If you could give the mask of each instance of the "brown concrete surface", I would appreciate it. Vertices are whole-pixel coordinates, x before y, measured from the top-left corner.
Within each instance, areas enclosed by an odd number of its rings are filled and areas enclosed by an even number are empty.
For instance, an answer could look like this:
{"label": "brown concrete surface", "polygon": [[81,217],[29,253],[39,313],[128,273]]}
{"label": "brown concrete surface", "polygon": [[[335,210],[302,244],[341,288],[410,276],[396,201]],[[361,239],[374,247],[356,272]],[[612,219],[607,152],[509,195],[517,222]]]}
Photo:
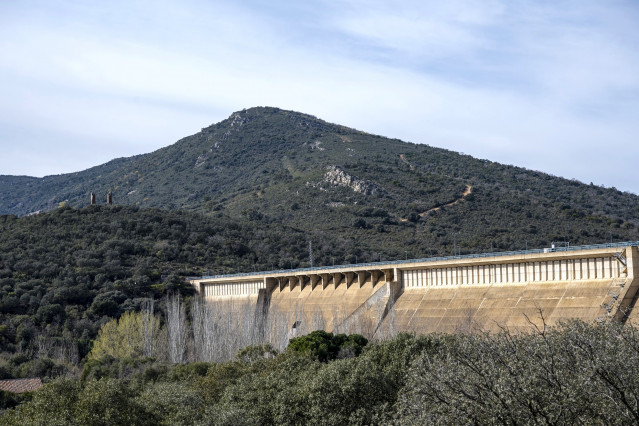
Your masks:
{"label": "brown concrete surface", "polygon": [[518,285],[497,285],[480,288],[468,289],[461,286],[455,289],[446,289],[432,288],[424,290],[406,290],[395,303],[395,318],[400,328],[419,333],[442,332],[458,332],[476,330],[497,331],[502,328],[507,328],[512,331],[524,330],[532,328],[532,323],[541,326],[543,318],[547,325],[554,325],[559,321],[574,318],[588,321],[609,316],[604,303],[611,301],[608,296],[620,289],[613,280],[600,280],[600,281],[522,284]]}

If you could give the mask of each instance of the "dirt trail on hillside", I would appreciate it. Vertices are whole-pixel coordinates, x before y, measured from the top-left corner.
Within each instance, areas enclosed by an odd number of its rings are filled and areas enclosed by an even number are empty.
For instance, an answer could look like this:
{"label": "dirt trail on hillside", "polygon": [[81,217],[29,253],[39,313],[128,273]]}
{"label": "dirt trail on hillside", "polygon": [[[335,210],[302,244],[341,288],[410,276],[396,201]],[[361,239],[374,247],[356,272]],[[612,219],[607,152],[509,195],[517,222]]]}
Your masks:
{"label": "dirt trail on hillside", "polygon": [[430,212],[437,211],[444,207],[447,207],[455,205],[459,203],[465,199],[466,197],[472,193],[472,188],[470,185],[466,185],[466,188],[462,195],[457,199],[453,201],[430,209],[426,211],[419,214],[419,215],[423,217],[424,216]]}
{"label": "dirt trail on hillside", "polygon": [[[466,197],[472,193],[472,186],[466,184],[466,189],[460,197],[455,200],[448,203],[443,204],[420,213],[419,214],[420,217],[423,217],[430,212],[437,211],[444,207],[447,207],[455,205],[463,201]],[[405,218],[400,218],[400,222],[405,222],[409,219]]]}
{"label": "dirt trail on hillside", "polygon": [[404,163],[408,165],[411,171],[414,170],[414,166],[405,158],[404,154],[400,154],[400,158]]}

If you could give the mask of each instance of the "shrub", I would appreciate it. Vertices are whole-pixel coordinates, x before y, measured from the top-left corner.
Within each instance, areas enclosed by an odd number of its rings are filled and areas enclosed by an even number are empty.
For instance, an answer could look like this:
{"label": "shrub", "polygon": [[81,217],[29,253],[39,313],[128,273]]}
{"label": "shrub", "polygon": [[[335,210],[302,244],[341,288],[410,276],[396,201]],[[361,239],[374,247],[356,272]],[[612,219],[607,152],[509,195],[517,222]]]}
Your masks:
{"label": "shrub", "polygon": [[54,321],[62,322],[65,317],[65,309],[59,304],[51,304],[49,305],[45,305],[40,307],[37,312],[35,317],[37,321],[41,324],[48,324]]}
{"label": "shrub", "polygon": [[136,392],[127,381],[113,379],[103,379],[95,381],[90,381],[79,394],[73,418],[75,424],[105,425],[157,425],[159,415],[149,410],[135,398]]}
{"label": "shrub", "polygon": [[336,359],[339,356],[343,357],[356,356],[360,354],[362,349],[369,342],[363,336],[356,334],[347,335],[343,334],[334,335],[322,330],[316,330],[307,335],[291,339],[287,348],[288,352],[304,354],[323,362]]}
{"label": "shrub", "polygon": [[46,384],[43,388],[33,393],[33,399],[27,403],[19,405],[14,410],[8,410],[0,419],[0,423],[8,426],[41,425],[72,425],[76,424],[74,411],[81,388],[78,381],[63,379]]}

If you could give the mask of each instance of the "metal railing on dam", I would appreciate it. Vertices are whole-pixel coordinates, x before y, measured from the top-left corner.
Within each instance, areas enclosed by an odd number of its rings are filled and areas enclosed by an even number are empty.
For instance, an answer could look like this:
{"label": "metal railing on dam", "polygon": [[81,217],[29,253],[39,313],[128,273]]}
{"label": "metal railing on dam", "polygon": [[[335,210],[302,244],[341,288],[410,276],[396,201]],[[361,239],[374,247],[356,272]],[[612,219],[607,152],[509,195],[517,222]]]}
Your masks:
{"label": "metal railing on dam", "polygon": [[631,242],[621,242],[573,246],[567,246],[550,248],[511,251],[499,252],[490,252],[451,256],[443,256],[424,258],[400,260],[335,265],[304,268],[283,269],[264,271],[259,271],[229,274],[224,274],[186,277],[187,281],[200,280],[204,280],[262,275],[294,274],[298,273],[333,270],[342,270],[346,268],[365,268],[370,267],[377,268],[416,263],[426,263],[470,259],[498,257],[528,255],[577,251],[616,248],[622,249],[633,246],[639,246],[639,241],[633,241]]}

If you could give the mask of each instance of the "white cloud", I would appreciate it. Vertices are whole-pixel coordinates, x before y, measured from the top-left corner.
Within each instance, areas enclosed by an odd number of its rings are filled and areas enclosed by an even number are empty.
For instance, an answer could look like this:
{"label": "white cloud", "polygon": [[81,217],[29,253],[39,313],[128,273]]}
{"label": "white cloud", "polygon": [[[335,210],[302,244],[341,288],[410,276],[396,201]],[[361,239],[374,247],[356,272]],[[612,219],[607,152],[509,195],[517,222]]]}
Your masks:
{"label": "white cloud", "polygon": [[[230,6],[206,2],[160,2],[151,9],[144,3],[113,2],[99,7],[64,1],[52,7],[45,2],[29,6],[0,6],[0,144],[13,147],[10,155],[0,158],[0,173],[41,174],[77,170],[120,156],[155,150],[229,115],[231,111],[258,105],[270,105],[314,114],[324,119],[392,137],[446,147],[482,157],[639,192],[639,188],[630,177],[639,151],[632,142],[639,128],[635,118],[639,111],[638,30],[631,26],[638,14],[636,6],[619,4],[619,11],[591,3],[486,2],[457,0],[453,2],[375,2],[277,3]],[[56,145],[48,167],[44,160],[28,161],[39,137],[43,144]],[[76,154],[84,145],[94,154],[92,162],[80,162]],[[22,138],[29,139],[22,151],[14,144]],[[73,157],[75,168],[63,159]]]}
{"label": "white cloud", "polygon": [[334,26],[339,30],[354,37],[366,39],[376,48],[385,47],[413,56],[436,58],[440,56],[449,57],[460,54],[467,54],[478,48],[484,47],[489,42],[482,33],[482,29],[498,20],[503,12],[503,6],[495,1],[477,2],[473,1],[421,2],[410,1],[406,2],[350,2],[350,6],[336,12],[332,21]]}

